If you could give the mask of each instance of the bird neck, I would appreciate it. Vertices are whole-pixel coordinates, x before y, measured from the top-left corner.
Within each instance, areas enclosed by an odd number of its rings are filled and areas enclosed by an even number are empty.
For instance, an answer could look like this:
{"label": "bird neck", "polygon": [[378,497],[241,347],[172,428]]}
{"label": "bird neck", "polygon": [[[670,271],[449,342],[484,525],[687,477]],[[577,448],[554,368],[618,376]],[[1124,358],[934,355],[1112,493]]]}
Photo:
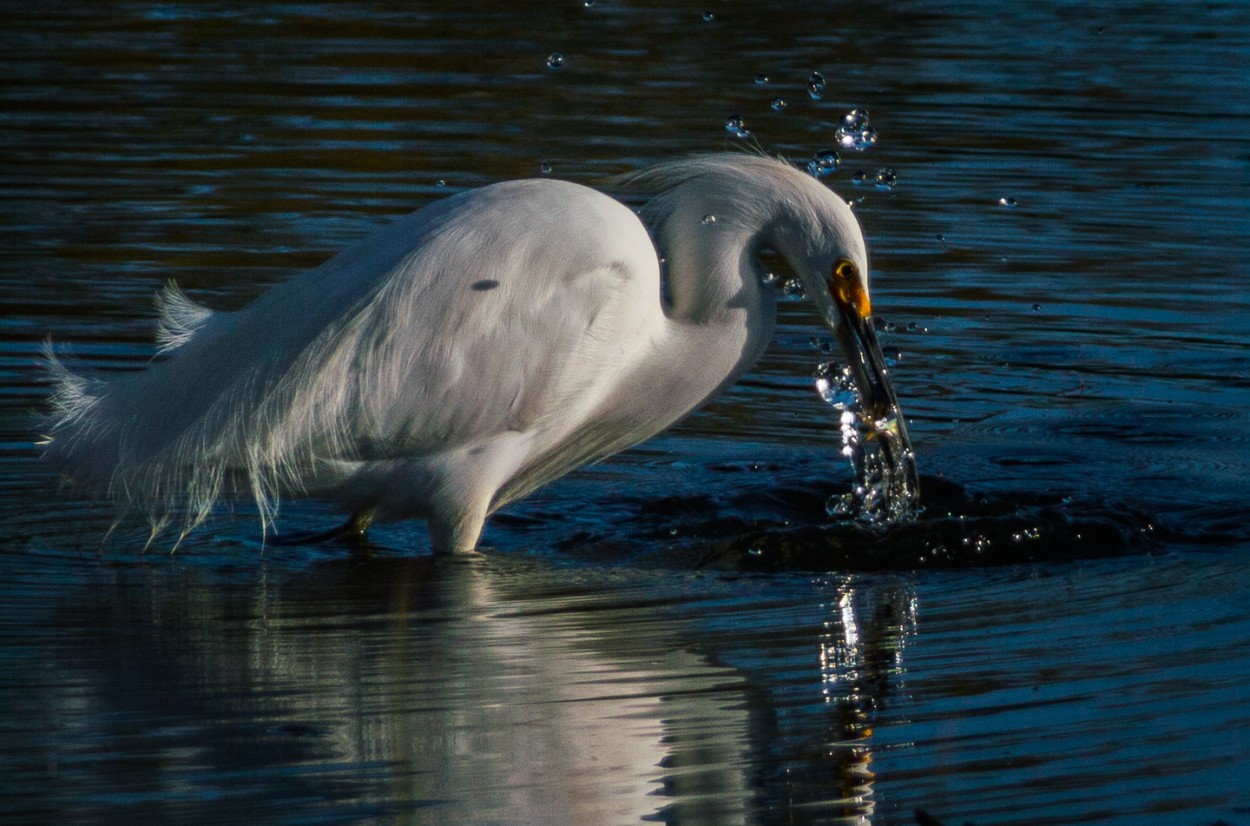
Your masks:
{"label": "bird neck", "polygon": [[757,237],[751,233],[718,220],[707,220],[704,216],[715,213],[679,212],[664,228],[658,240],[665,259],[666,281],[668,298],[667,315],[674,321],[713,326],[744,323],[746,318],[764,317],[771,320],[775,314],[775,300],[772,291],[762,288],[763,268],[757,256]]}

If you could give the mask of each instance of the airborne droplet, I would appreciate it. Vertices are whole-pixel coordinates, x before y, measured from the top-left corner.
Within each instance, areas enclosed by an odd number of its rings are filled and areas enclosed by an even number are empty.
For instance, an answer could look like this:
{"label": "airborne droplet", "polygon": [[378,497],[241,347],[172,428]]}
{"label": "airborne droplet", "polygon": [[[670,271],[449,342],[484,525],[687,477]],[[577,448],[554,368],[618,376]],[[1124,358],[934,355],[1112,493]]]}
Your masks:
{"label": "airborne droplet", "polygon": [[816,153],[806,166],[807,171],[815,177],[820,178],[830,175],[838,168],[840,158],[837,152],[832,150],[823,150]]}
{"label": "airborne droplet", "polygon": [[812,100],[820,100],[823,96],[825,89],[825,77],[820,71],[813,71],[809,77],[807,87],[808,93]]}
{"label": "airborne droplet", "polygon": [[745,128],[745,122],[741,115],[735,114],[729,117],[725,123],[725,128],[727,132],[739,138],[744,139],[750,136],[750,131]]}
{"label": "airborne droplet", "polygon": [[863,152],[877,142],[877,133],[874,127],[870,125],[867,110],[856,108],[849,111],[842,119],[834,133],[840,147]]}

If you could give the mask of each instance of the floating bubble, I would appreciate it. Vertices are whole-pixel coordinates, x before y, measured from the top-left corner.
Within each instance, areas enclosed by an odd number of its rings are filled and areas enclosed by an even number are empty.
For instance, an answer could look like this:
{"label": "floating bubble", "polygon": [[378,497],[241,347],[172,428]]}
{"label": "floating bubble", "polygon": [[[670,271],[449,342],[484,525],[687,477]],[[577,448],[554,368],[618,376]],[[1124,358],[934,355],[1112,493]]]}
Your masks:
{"label": "floating bubble", "polygon": [[1014,208],[1018,205],[1016,199],[1010,196],[1005,196],[998,199],[998,204],[1006,208]]}
{"label": "floating bubble", "polygon": [[826,81],[824,75],[818,71],[813,71],[810,75],[808,80],[807,87],[808,93],[812,100],[820,100],[824,95]]}
{"label": "floating bubble", "polygon": [[837,152],[833,150],[823,150],[816,153],[807,165],[807,171],[816,178],[826,177],[836,171],[840,162],[840,158]]}
{"label": "floating bubble", "polygon": [[777,97],[771,100],[770,106],[773,111],[779,112],[784,111],[787,105],[786,101],[782,97]]}
{"label": "floating bubble", "polygon": [[565,60],[564,56],[558,52],[553,52],[546,58],[546,66],[553,71],[563,67]]}

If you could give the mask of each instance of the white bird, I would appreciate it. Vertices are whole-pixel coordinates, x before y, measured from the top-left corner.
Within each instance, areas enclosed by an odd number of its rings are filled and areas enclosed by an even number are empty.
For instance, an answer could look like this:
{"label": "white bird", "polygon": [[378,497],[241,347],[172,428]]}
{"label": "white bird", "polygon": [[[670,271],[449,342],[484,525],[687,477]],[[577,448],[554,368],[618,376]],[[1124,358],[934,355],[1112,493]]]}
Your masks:
{"label": "white bird", "polygon": [[155,533],[180,517],[180,538],[203,521],[219,498],[247,490],[258,504],[263,532],[271,528],[281,494],[332,499],[351,515],[343,534],[360,536],[374,519],[424,518],[437,553],[473,553],[488,514],[564,474],[643,441],[710,401],[753,365],[769,342],[775,322],[775,289],[765,284],[758,253],[771,248],[792,267],[844,349],[865,405],[874,417],[897,411],[897,402],[870,322],[867,248],[849,205],[814,178],[779,160],[741,153],[680,159],[622,177],[615,184],[652,195],[641,214],[591,188],[549,179],[503,182],[449,197],[396,221],[312,270],[279,285],[236,312],[214,312],[189,302],[172,284],[158,297],[161,358],[142,371],[86,376],[73,373],[47,351],[55,382],[44,457],[79,487],[146,511]]}

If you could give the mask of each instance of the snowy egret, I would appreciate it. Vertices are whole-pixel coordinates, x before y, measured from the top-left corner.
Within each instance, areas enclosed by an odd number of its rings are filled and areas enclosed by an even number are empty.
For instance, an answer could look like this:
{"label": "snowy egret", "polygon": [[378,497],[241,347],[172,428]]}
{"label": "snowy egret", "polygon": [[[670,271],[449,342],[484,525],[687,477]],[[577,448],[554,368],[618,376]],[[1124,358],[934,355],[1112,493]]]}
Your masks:
{"label": "snowy egret", "polygon": [[89,377],[71,371],[48,351],[55,383],[44,456],[73,483],[147,512],[155,534],[178,515],[182,535],[202,522],[218,498],[243,491],[256,499],[263,531],[271,528],[280,494],[334,499],[351,517],[342,532],[361,536],[372,520],[424,517],[436,553],[473,552],[488,514],[581,465],[595,462],[658,433],[722,392],[757,360],[771,337],[777,308],[757,253],[769,248],[789,262],[844,350],[869,416],[897,418],[897,401],[871,325],[866,246],[849,206],[814,178],[777,159],[727,153],[673,161],[621,177],[616,185],[651,195],[641,215],[594,189],[550,179],[504,182],[455,195],[402,218],[301,276],[279,284],[239,311],[214,312],[192,303],[171,284],[158,298],[161,358],[142,371]]}

